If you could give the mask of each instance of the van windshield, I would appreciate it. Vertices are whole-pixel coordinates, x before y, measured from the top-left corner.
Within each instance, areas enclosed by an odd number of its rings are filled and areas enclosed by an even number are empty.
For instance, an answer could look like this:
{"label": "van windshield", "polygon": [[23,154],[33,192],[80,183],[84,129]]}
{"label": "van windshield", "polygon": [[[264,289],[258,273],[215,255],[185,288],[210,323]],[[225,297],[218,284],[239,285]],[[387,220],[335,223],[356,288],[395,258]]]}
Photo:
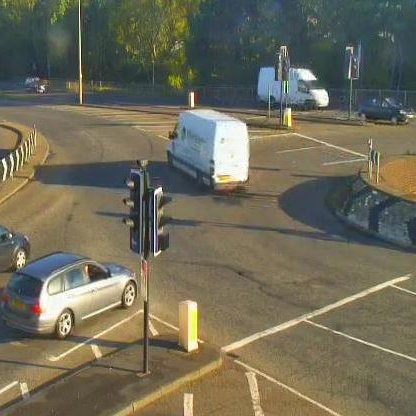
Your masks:
{"label": "van windshield", "polygon": [[307,86],[308,90],[322,89],[324,88],[322,84],[321,84],[319,80],[311,80],[307,81],[304,81],[305,85]]}

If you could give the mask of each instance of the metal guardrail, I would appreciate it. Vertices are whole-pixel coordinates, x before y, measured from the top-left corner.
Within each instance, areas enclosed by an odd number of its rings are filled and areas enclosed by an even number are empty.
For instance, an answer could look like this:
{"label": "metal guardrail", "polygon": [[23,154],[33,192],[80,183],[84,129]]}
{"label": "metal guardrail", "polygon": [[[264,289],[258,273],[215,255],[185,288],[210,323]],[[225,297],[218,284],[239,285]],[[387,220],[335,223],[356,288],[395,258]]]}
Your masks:
{"label": "metal guardrail", "polygon": [[28,138],[24,140],[18,147],[0,160],[0,181],[3,182],[13,177],[16,172],[22,168],[25,163],[29,160],[36,150],[37,144],[37,135],[36,126],[34,125],[30,133]]}

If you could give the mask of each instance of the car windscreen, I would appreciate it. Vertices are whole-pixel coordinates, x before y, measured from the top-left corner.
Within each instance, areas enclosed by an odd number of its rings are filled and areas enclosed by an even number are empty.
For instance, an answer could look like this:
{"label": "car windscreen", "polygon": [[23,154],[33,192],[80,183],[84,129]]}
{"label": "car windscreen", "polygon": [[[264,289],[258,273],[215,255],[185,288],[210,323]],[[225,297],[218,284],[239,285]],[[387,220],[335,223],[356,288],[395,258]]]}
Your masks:
{"label": "car windscreen", "polygon": [[41,291],[43,282],[40,280],[30,276],[18,273],[17,273],[12,276],[7,287],[8,291],[14,294],[25,297],[35,298],[39,296]]}
{"label": "car windscreen", "polygon": [[404,106],[396,99],[390,97],[385,99],[385,102],[387,102],[389,106],[394,107],[401,108]]}

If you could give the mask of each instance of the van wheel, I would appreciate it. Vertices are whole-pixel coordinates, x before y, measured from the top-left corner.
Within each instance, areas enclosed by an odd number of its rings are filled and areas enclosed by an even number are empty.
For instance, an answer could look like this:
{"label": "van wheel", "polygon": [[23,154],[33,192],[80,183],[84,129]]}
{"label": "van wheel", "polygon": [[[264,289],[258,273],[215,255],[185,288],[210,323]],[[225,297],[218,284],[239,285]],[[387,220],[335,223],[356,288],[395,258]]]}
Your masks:
{"label": "van wheel", "polygon": [[206,186],[205,185],[204,183],[202,174],[199,171],[197,174],[197,183],[199,188],[202,189]]}
{"label": "van wheel", "polygon": [[393,125],[397,125],[398,124],[398,120],[396,116],[392,116],[391,118],[391,122]]}
{"label": "van wheel", "polygon": [[360,113],[359,116],[361,123],[364,124],[366,123],[366,115],[364,113]]}
{"label": "van wheel", "polygon": [[173,168],[173,165],[172,156],[170,152],[167,152],[167,162],[169,167],[172,168]]}

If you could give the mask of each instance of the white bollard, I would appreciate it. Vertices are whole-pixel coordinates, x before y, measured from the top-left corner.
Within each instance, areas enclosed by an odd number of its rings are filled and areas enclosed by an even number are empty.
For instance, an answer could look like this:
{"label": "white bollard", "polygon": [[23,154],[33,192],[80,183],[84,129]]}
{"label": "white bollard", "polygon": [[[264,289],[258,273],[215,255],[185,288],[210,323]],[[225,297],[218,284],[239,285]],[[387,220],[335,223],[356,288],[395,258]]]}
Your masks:
{"label": "white bollard", "polygon": [[179,345],[184,348],[188,352],[190,352],[198,349],[198,318],[197,303],[193,301],[188,300],[179,303]]}
{"label": "white bollard", "polygon": [[194,108],[195,106],[195,94],[192,90],[189,94],[188,100],[189,104],[189,108]]}

